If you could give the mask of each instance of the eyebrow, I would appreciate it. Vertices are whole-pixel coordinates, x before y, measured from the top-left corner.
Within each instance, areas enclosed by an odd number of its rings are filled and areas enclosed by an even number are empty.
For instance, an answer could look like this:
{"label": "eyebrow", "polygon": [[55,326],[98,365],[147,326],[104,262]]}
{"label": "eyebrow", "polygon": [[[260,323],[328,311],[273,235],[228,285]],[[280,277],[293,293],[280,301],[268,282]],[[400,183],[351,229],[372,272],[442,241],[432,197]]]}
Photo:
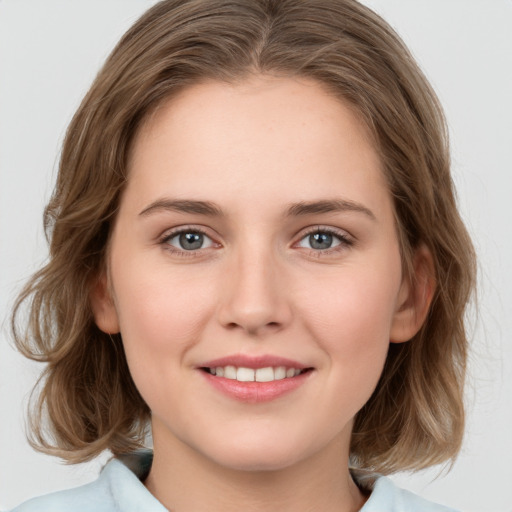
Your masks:
{"label": "eyebrow", "polygon": [[[369,209],[361,204],[353,201],[341,199],[329,199],[316,201],[294,203],[288,206],[285,215],[287,217],[302,216],[315,214],[345,212],[355,212],[362,213],[371,219],[376,220],[374,213]],[[214,217],[220,217],[224,216],[222,211],[215,203],[208,201],[188,200],[166,199],[160,199],[155,201],[141,211],[138,215],[144,217],[160,211],[175,211],[181,213],[188,213]]]}
{"label": "eyebrow", "polygon": [[215,216],[219,217],[223,215],[221,209],[213,203],[208,201],[184,200],[160,199],[155,201],[145,208],[139,213],[139,216],[146,216],[161,211],[172,211],[210,216]]}
{"label": "eyebrow", "polygon": [[324,200],[308,202],[301,202],[295,203],[289,206],[287,211],[286,216],[298,216],[314,214],[345,212],[354,212],[361,213],[373,220],[377,220],[373,212],[362,204],[348,200],[338,199],[330,199],[328,200]]}

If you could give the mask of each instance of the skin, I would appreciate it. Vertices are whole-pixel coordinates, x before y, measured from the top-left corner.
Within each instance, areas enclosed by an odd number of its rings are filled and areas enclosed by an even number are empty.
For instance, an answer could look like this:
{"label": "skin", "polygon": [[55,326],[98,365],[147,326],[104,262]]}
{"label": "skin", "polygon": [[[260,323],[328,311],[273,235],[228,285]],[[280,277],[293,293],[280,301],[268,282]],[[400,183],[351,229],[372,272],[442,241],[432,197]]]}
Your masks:
{"label": "skin", "polygon": [[[91,296],[97,325],[106,332],[121,332],[132,377],[152,412],[154,463],[145,486],[168,508],[176,511],[287,510],[356,511],[366,501],[347,472],[352,420],[373,392],[382,370],[390,341],[405,342],[417,332],[426,314],[431,294],[422,264],[417,264],[419,289],[403,277],[392,202],[375,148],[354,111],[312,81],[260,76],[235,85],[212,82],[192,86],[164,104],[149,118],[136,137],[130,162],[129,179],[111,237],[108,275],[102,278]],[[293,359],[312,369],[301,386],[277,399],[249,404],[225,395],[209,384],[198,364],[234,354],[279,356]],[[193,252],[182,248],[176,230],[205,232],[204,245]],[[203,201],[215,204],[216,214],[165,207],[174,200]],[[334,233],[331,248],[319,249],[311,246],[311,232]],[[291,205],[336,200],[343,208],[306,209]]]}

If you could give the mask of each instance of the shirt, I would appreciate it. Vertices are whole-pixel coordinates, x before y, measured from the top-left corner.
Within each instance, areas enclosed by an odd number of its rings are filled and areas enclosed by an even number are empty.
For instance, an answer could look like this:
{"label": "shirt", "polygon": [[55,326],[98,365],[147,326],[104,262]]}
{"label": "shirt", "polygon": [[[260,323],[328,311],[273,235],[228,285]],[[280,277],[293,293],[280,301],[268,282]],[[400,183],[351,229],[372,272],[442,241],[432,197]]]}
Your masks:
{"label": "shirt", "polygon": [[[152,461],[152,451],[142,451],[133,454],[113,459],[106,464],[96,481],[76,488],[57,492],[29,500],[15,508],[10,512],[169,512],[144,486],[143,481],[148,474]],[[399,488],[387,477],[376,475],[372,477],[365,477],[364,486],[371,490],[370,496],[360,512],[456,512],[455,510],[428,501],[408,491]]]}

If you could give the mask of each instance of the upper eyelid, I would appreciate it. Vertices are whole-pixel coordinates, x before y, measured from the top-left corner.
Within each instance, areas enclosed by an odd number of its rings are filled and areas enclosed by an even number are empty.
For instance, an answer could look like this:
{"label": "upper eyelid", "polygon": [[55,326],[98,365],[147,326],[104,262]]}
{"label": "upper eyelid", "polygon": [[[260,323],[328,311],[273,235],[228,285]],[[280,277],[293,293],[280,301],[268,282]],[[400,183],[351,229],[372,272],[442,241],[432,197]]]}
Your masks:
{"label": "upper eyelid", "polygon": [[172,228],[168,228],[163,231],[158,237],[159,240],[163,240],[171,238],[179,234],[189,232],[197,232],[202,234],[212,239],[216,238],[210,233],[211,230],[203,226],[199,225],[184,225]]}
{"label": "upper eyelid", "polygon": [[355,238],[350,232],[344,229],[331,226],[321,225],[314,225],[309,227],[301,229],[296,236],[299,240],[313,233],[320,232],[326,232],[338,236],[342,238],[350,238],[351,240]]}

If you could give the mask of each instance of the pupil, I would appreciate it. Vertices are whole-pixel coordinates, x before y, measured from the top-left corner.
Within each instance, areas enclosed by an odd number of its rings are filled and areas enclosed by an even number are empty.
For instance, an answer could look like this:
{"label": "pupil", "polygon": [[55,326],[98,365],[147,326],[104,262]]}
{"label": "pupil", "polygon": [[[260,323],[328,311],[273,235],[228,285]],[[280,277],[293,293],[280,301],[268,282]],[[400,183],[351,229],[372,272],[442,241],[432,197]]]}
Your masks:
{"label": "pupil", "polygon": [[188,250],[193,250],[200,249],[203,244],[203,235],[199,233],[182,233],[179,238],[179,241],[182,248]]}
{"label": "pupil", "polygon": [[328,249],[331,247],[333,239],[332,235],[325,233],[315,233],[310,235],[309,239],[311,247],[315,249]]}

